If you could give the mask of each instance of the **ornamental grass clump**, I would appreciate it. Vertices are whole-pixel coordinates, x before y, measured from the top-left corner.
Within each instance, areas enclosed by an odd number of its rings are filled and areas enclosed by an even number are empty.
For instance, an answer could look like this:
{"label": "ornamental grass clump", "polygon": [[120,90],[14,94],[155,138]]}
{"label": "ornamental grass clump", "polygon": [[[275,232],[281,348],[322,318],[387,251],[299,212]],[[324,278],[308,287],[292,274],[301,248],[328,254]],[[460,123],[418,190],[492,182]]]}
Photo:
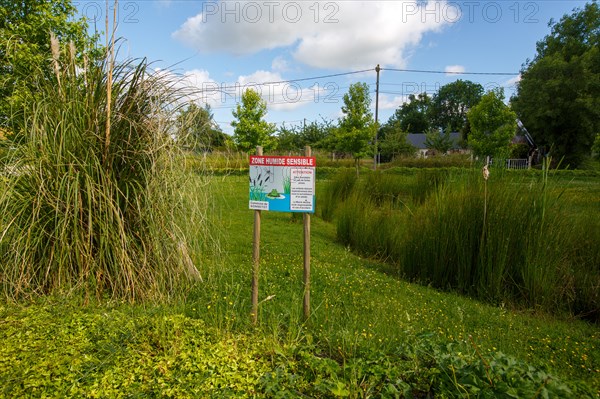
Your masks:
{"label": "ornamental grass clump", "polygon": [[176,222],[181,203],[177,197],[177,186],[181,179],[175,167],[175,146],[171,137],[175,111],[181,94],[174,90],[179,85],[162,74],[152,74],[145,60],[121,62],[115,65],[109,60],[85,63],[83,69],[77,62],[72,45],[60,60],[55,52],[51,58],[54,74],[37,80],[37,99],[28,103],[24,110],[26,118],[22,131],[14,132],[19,139],[6,157],[3,192],[0,197],[0,284],[2,292],[6,297],[19,298],[54,293],[83,293],[85,297],[116,298],[132,301],[162,299],[173,294],[188,281],[199,278],[199,273],[190,258],[186,241]]}

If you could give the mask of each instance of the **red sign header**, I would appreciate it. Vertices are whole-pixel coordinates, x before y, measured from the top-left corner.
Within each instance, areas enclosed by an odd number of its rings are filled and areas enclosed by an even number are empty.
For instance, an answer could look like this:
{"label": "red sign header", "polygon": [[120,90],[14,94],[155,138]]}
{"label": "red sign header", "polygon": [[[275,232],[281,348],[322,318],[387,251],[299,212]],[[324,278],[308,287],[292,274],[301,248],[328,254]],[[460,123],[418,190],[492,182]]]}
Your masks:
{"label": "red sign header", "polygon": [[286,156],[250,156],[250,166],[275,166],[298,167],[316,167],[316,161],[315,157]]}

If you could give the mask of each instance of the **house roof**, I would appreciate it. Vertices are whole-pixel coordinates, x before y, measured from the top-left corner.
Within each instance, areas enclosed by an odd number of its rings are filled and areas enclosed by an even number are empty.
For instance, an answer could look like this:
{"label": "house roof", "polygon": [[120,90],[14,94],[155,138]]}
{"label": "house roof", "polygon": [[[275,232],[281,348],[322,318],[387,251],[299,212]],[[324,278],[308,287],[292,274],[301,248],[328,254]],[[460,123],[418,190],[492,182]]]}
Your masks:
{"label": "house roof", "polygon": [[[411,133],[407,135],[408,142],[413,146],[418,149],[427,149],[427,146],[425,144],[426,138],[426,134],[422,133]],[[459,132],[453,132],[455,133],[450,133],[450,137],[454,144],[452,148],[454,149],[459,148],[458,144],[461,138]]]}

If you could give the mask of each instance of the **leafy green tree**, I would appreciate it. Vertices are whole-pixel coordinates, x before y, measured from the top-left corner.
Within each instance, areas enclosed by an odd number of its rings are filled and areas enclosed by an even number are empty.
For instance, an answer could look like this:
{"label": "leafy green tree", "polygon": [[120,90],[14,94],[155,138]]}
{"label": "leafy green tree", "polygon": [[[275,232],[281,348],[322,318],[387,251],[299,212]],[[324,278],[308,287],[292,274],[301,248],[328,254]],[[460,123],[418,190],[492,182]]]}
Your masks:
{"label": "leafy green tree", "polygon": [[432,99],[426,93],[422,93],[417,96],[413,95],[414,94],[409,95],[408,101],[399,107],[390,118],[392,123],[398,122],[400,129],[406,132],[419,133],[425,132],[430,128],[431,122],[431,115]]}
{"label": "leafy green tree", "polygon": [[600,130],[600,9],[595,1],[585,5],[584,9],[576,9],[572,14],[563,16],[559,22],[550,21],[551,33],[542,40],[537,43],[537,53],[534,59],[523,66],[516,96],[512,100],[512,107],[526,126],[537,144],[549,148],[554,157],[563,158],[562,165],[578,166],[589,154],[595,136]]}
{"label": "leafy green tree", "polygon": [[306,145],[313,148],[330,149],[335,149],[335,145],[329,142],[335,128],[332,121],[322,118],[321,122],[317,121],[305,122],[301,125],[287,126],[285,124],[280,127],[277,134],[278,142],[277,149],[285,151],[302,151]]}
{"label": "leafy green tree", "polygon": [[176,125],[178,130],[177,135],[177,141],[185,149],[197,152],[209,151],[221,147],[226,147],[228,136],[222,131],[214,120],[211,111],[210,106],[200,107],[194,103],[190,103],[188,107],[180,111],[177,117]]}
{"label": "leafy green tree", "polygon": [[22,126],[22,109],[26,99],[35,96],[37,92],[34,86],[37,76],[44,76],[47,80],[53,77],[52,67],[49,61],[51,59],[50,32],[55,35],[63,49],[67,46],[73,46],[78,57],[83,59],[84,53],[89,63],[99,58],[103,51],[97,44],[97,36],[89,36],[86,21],[76,18],[76,9],[70,0],[0,0],[0,126],[15,134]]}
{"label": "leafy green tree", "polygon": [[300,132],[302,146],[309,145],[316,148],[328,149],[328,140],[333,137],[333,134],[335,130],[334,122],[321,117],[321,121],[312,121],[305,125]]}
{"label": "leafy green tree", "polygon": [[231,112],[236,119],[230,123],[234,128],[234,132],[233,139],[238,149],[246,152],[250,152],[258,146],[262,146],[265,152],[267,152],[276,148],[277,140],[273,134],[276,130],[275,124],[269,123],[263,120],[267,113],[267,105],[258,92],[252,89],[248,89],[242,94],[241,103],[237,104],[236,109]]}
{"label": "leafy green tree", "polygon": [[407,138],[408,133],[399,128],[395,129],[391,129],[385,130],[381,137],[380,148],[381,160],[384,162],[392,161],[399,156],[406,155],[413,155],[416,150],[408,141]]}
{"label": "leafy green tree", "polygon": [[277,149],[281,151],[299,151],[302,147],[302,140],[300,131],[301,127],[297,126],[287,126],[284,124],[280,126],[277,132]]}
{"label": "leafy green tree", "polygon": [[369,93],[369,89],[367,83],[355,83],[350,85],[348,93],[344,94],[343,99],[344,104],[342,108],[343,117],[339,121],[338,128],[336,134],[337,148],[341,151],[352,154],[358,172],[359,160],[369,154],[370,142],[374,137],[375,131],[375,125],[373,116],[370,110],[371,99]]}
{"label": "leafy green tree", "polygon": [[450,135],[451,132],[449,128],[442,130],[433,128],[426,131],[425,144],[427,148],[432,149],[440,153],[445,154],[453,147],[454,143]]}
{"label": "leafy green tree", "polygon": [[467,139],[469,132],[469,127],[467,119],[467,114],[470,109],[480,102],[484,91],[483,85],[469,81],[458,80],[442,86],[439,90],[433,97],[431,108],[431,113],[433,121],[433,126],[444,129],[448,128],[453,132],[462,132],[463,139]]}
{"label": "leafy green tree", "polygon": [[490,91],[484,95],[479,103],[468,112],[468,117],[471,127],[471,133],[469,137],[468,143],[476,156],[486,156],[507,157],[509,150],[509,146],[517,128],[516,115],[504,102],[504,95],[502,89],[499,89]]}

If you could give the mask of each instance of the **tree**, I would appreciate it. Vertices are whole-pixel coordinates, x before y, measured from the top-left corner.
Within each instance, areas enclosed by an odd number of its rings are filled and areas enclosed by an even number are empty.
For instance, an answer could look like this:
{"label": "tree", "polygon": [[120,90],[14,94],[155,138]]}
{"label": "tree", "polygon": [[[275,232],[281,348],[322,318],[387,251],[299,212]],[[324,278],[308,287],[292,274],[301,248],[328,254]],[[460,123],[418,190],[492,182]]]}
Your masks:
{"label": "tree", "polygon": [[426,133],[425,144],[427,148],[432,149],[440,153],[445,154],[453,147],[454,143],[450,135],[450,129],[448,128],[443,130],[439,129],[431,128]]}
{"label": "tree", "polygon": [[313,121],[303,126],[300,132],[302,146],[310,145],[315,148],[328,149],[328,141],[332,136],[335,129],[334,122],[321,117],[321,121]]}
{"label": "tree", "polygon": [[176,125],[178,130],[177,135],[177,141],[185,149],[197,152],[209,151],[219,147],[226,147],[228,135],[224,134],[214,120],[211,111],[210,106],[200,107],[194,103],[190,103],[188,107],[180,111],[177,117]]}
{"label": "tree", "polygon": [[289,127],[283,124],[279,128],[277,134],[277,146],[278,150],[283,151],[299,151],[302,147],[300,132],[300,126],[291,126]]}
{"label": "tree", "polygon": [[87,35],[88,27],[84,20],[75,18],[77,10],[70,0],[0,0],[0,126],[15,134],[22,126],[22,107],[27,98],[35,96],[37,92],[34,87],[35,77],[41,75],[49,79],[53,76],[51,64],[50,31],[54,34],[63,48],[72,44],[79,58],[86,54],[88,61],[92,62],[100,57],[103,51],[97,44],[97,36]]}
{"label": "tree", "polygon": [[391,161],[399,156],[406,155],[413,155],[416,150],[408,141],[407,138],[408,133],[399,128],[392,130],[387,130],[382,136],[380,143],[380,153],[382,162]]}
{"label": "tree", "polygon": [[432,99],[425,93],[421,93],[416,98],[414,94],[409,94],[408,101],[399,107],[395,112],[390,119],[393,119],[392,124],[396,121],[399,123],[399,126],[403,131],[411,133],[421,133],[426,131],[430,128],[431,122],[431,113]]}
{"label": "tree", "polygon": [[507,157],[511,140],[514,136],[517,128],[516,115],[504,102],[504,95],[502,89],[498,89],[490,91],[484,95],[479,103],[468,112],[468,117],[471,127],[471,133],[469,137],[468,143],[476,156],[486,156]]}
{"label": "tree", "polygon": [[433,123],[432,127],[436,127],[444,129],[448,128],[453,132],[462,132],[463,139],[467,139],[469,132],[469,127],[467,123],[467,112],[479,102],[484,92],[483,85],[469,81],[458,80],[442,86],[434,96],[432,101],[431,112]]}
{"label": "tree", "polygon": [[276,130],[275,125],[267,122],[263,119],[267,113],[267,106],[265,101],[260,97],[259,93],[252,89],[248,89],[242,94],[241,103],[237,104],[236,108],[232,113],[237,120],[232,121],[231,124],[234,128],[234,133],[233,138],[235,143],[240,150],[247,152],[251,151],[258,146],[262,146],[266,152],[275,149],[277,142],[273,134]]}
{"label": "tree", "polygon": [[352,154],[358,172],[359,160],[368,155],[369,145],[370,141],[374,138],[375,130],[375,125],[372,114],[370,110],[371,99],[369,93],[369,89],[367,83],[355,83],[350,85],[348,93],[344,94],[343,101],[342,112],[344,116],[340,118],[336,135],[338,150]]}
{"label": "tree", "polygon": [[595,136],[600,129],[600,9],[595,1],[585,5],[584,9],[577,9],[570,15],[563,16],[559,22],[550,21],[551,33],[537,43],[537,53],[533,61],[528,61],[522,68],[516,96],[512,100],[512,107],[523,122],[538,145],[548,148],[555,157],[564,158],[562,164],[576,167],[588,156]]}

